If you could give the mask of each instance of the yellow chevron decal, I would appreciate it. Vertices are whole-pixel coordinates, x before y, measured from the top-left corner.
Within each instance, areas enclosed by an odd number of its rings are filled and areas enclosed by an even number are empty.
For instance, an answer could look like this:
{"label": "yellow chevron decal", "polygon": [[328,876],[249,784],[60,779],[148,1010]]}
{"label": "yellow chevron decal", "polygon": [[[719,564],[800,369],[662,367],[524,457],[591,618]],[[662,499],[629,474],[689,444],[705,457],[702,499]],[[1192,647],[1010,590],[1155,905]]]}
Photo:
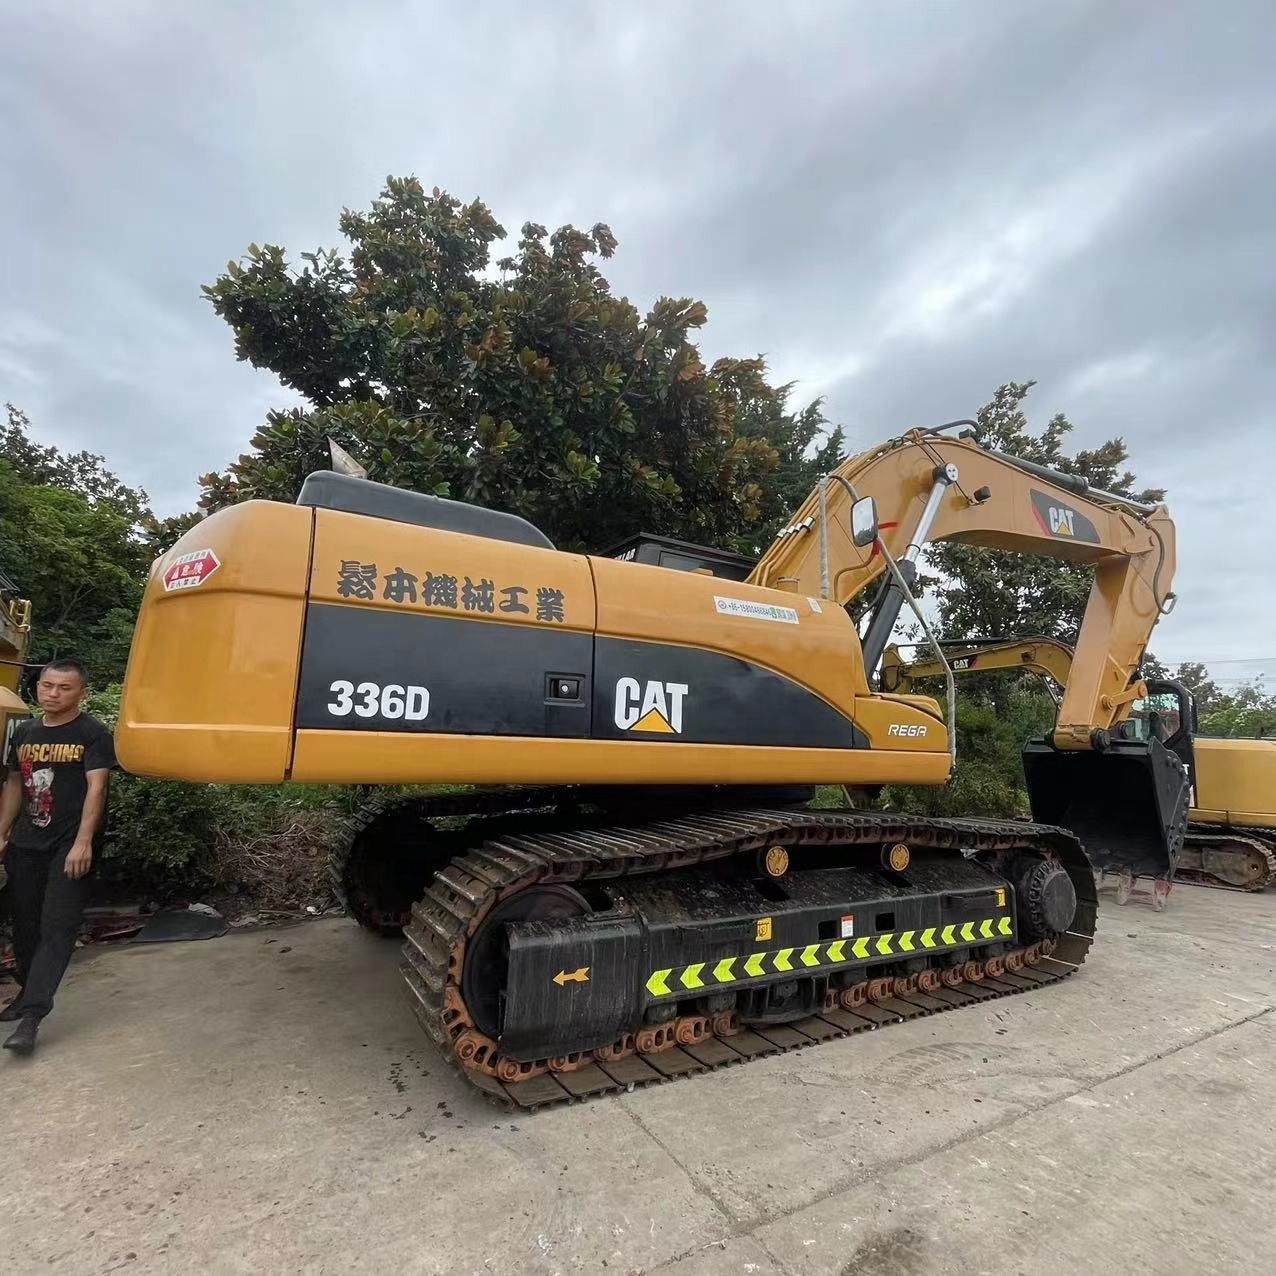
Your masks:
{"label": "yellow chevron decal", "polygon": [[[813,944],[752,953],[745,957],[734,956],[719,959],[711,968],[711,975],[704,976],[709,962],[692,963],[682,968],[658,970],[650,975],[644,986],[652,997],[662,997],[671,995],[670,980],[688,990],[701,990],[708,983],[729,984],[746,977],[761,978],[769,974],[768,965],[776,972],[793,971],[795,952],[798,965],[807,969],[854,960],[870,960],[873,955],[889,956],[915,952],[918,946],[928,949],[994,939],[998,935],[1009,937],[1013,935],[1012,919],[1003,915],[979,921],[915,930]],[[736,963],[742,963],[743,971],[737,974]]]}
{"label": "yellow chevron decal", "polygon": [[668,995],[670,991],[667,985],[666,980],[673,970],[667,969],[654,972],[645,985],[649,993],[654,996],[661,996]]}

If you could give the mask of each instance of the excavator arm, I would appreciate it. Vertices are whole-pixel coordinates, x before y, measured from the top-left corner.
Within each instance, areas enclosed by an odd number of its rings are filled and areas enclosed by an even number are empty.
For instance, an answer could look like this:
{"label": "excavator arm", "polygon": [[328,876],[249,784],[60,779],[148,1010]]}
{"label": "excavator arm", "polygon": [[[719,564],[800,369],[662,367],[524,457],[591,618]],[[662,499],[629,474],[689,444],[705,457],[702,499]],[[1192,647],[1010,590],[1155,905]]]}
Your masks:
{"label": "excavator arm", "polygon": [[948,431],[974,423],[956,422],[949,426],[913,431],[848,459],[817,486],[760,560],[749,582],[825,599],[847,608],[895,564],[869,612],[862,641],[865,672],[886,690],[879,668],[903,604],[916,584],[920,554],[927,543],[953,542],[1086,564],[1094,577],[1050,737],[1025,746],[1024,765],[1034,819],[1066,826],[1083,838],[1094,862],[1123,871],[1171,876],[1186,826],[1189,785],[1185,767],[1157,741],[1114,740],[1113,729],[1147,688],[1136,676],[1152,630],[1174,604],[1175,528],[1166,508],[1091,488],[1085,480],[980,446],[972,427],[953,437]]}
{"label": "excavator arm", "polygon": [[[1154,625],[1171,608],[1175,553],[1174,526],[1164,505],[1147,505],[1090,488],[1084,480],[983,448],[970,437],[946,437],[933,431],[918,430],[847,460],[814,491],[758,563],[750,582],[830,599],[846,607],[888,570],[883,548],[896,560],[907,583],[916,582],[917,560],[925,543],[947,541],[1088,564],[1095,573],[1053,737],[1060,750],[1103,748],[1103,737],[1139,692],[1131,683]],[[878,667],[905,597],[894,582],[881,592],[864,640],[864,662],[870,676]],[[877,535],[866,544],[857,544],[851,524],[851,505],[872,499]],[[869,506],[862,504],[858,520],[869,528]]]}
{"label": "excavator arm", "polygon": [[949,668],[956,674],[993,672],[1015,670],[1031,672],[1063,689],[1068,684],[1072,659],[1072,647],[1053,639],[1039,637],[1002,641],[941,643],[945,658],[904,660],[900,645],[892,645],[884,652],[881,669],[882,690],[897,694],[911,694],[914,684],[925,679],[943,677]]}

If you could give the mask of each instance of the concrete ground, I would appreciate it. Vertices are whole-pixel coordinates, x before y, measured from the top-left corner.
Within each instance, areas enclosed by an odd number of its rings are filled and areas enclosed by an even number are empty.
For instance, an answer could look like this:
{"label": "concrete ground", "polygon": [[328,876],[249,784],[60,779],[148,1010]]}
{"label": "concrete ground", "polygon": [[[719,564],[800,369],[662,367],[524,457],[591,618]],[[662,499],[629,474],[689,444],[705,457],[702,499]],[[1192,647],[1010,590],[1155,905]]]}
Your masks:
{"label": "concrete ground", "polygon": [[1180,886],[1162,915],[1140,897],[1119,909],[1105,890],[1098,941],[1082,974],[1061,985],[647,1090],[529,1116],[501,1114],[472,1096],[433,1054],[399,992],[396,946],[334,919],[186,944],[88,949],[78,956],[33,1059],[0,1058],[0,1260],[6,1273],[139,1271],[302,1272],[781,1274],[1155,1273],[1254,1272],[1276,1267],[1276,982],[1276,899]]}

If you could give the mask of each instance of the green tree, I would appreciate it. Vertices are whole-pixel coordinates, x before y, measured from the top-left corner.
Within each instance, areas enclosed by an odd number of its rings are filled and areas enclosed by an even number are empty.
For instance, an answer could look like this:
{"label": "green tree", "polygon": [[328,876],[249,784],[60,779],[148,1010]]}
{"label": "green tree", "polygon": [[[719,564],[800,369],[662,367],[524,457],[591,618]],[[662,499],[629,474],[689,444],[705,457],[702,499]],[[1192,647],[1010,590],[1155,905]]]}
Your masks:
{"label": "green tree", "polygon": [[21,595],[32,600],[33,638],[29,658],[33,663],[71,654],[87,662],[98,685],[122,676],[148,565],[178,520],[157,520],[144,490],[128,486],[107,468],[103,458],[87,452],[69,453],[31,441],[28,417],[9,403],[0,448],[0,560]]}
{"label": "green tree", "polygon": [[1252,683],[1242,686],[1232,693],[1221,693],[1209,702],[1209,707],[1203,711],[1198,707],[1200,733],[1207,735],[1233,737],[1276,737],[1276,696],[1266,691],[1264,681],[1261,676]]}
{"label": "green tree", "polygon": [[[945,543],[930,547],[926,560],[941,576],[934,588],[941,630],[946,637],[963,638],[992,636],[1043,635],[1075,643],[1091,585],[1092,568],[1036,555],[1011,554],[979,547]],[[1143,501],[1159,501],[1166,494],[1160,489],[1135,490],[1135,477],[1126,467],[1129,452],[1122,438],[1110,439],[1094,449],[1066,452],[1064,444],[1073,427],[1063,414],[1056,415],[1039,431],[1033,431],[1021,407],[1035,382],[1004,383],[977,415],[982,442],[991,448],[1086,479],[1092,486]]]}
{"label": "green tree", "polygon": [[392,179],[366,212],[343,211],[338,225],[352,246],[347,257],[331,250],[300,254],[305,266],[294,270],[280,246],[254,246],[203,292],[234,331],[237,357],[269,370],[310,402],[306,409],[270,413],[245,453],[223,473],[202,476],[204,509],[254,497],[293,500],[306,473],[327,466],[326,438],[334,438],[379,481],[510,510],[532,520],[564,549],[600,549],[642,528],[755,553],[841,453],[842,431],[828,431],[817,402],[795,414],[787,409],[789,388],[768,385],[762,358],[720,359],[706,368],[691,337],[708,319],[705,305],[689,298],[660,298],[644,313],[611,291],[594,260],[611,258],[618,244],[609,228],[523,226],[515,254],[491,263],[491,249],[507,233],[480,200],[465,204],[412,178]]}

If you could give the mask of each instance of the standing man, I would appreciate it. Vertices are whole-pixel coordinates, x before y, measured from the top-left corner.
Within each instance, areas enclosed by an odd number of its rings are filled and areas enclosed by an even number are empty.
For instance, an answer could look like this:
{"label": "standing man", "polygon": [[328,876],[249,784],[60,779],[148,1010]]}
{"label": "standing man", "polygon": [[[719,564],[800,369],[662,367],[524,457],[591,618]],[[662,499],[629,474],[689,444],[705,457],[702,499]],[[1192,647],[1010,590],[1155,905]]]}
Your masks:
{"label": "standing man", "polygon": [[54,997],[74,949],[84,911],[88,873],[103,832],[110,772],[116,764],[112,736],[104,724],[79,709],[87,691],[87,672],[77,660],[57,660],[44,667],[37,683],[37,698],[44,716],[17,725],[6,760],[10,768],[0,800],[0,849],[13,895],[14,945],[21,992],[0,1014],[0,1021],[20,1021],[16,1030],[3,1042],[4,1047],[26,1055],[33,1051],[40,1021],[51,1011]]}

